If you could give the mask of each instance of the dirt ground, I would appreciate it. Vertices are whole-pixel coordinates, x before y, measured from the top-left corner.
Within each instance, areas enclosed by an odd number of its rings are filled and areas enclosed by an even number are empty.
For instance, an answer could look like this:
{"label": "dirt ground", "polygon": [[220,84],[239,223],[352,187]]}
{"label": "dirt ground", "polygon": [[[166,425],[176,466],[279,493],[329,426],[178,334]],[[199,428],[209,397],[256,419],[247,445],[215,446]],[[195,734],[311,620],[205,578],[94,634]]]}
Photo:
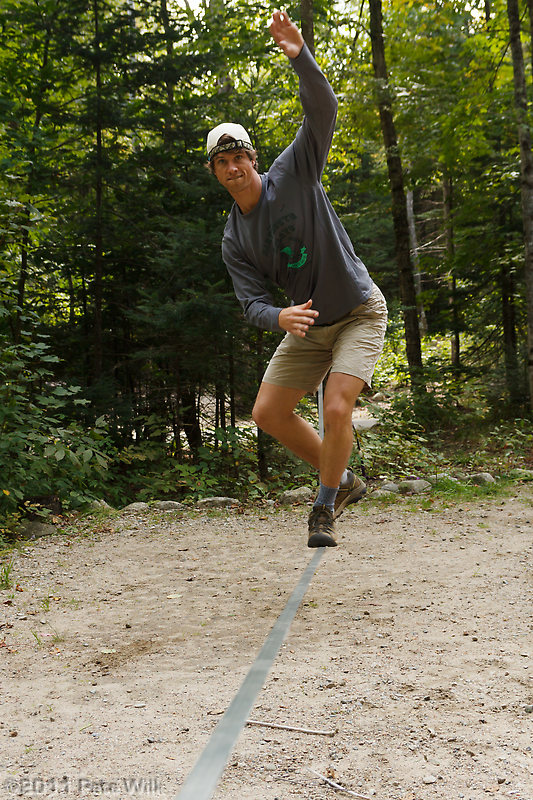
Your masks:
{"label": "dirt ground", "polygon": [[[252,713],[255,719],[334,732],[331,737],[249,726],[243,730],[214,795],[215,800],[279,800],[347,797],[312,772],[328,777],[351,792],[381,800],[476,800],[488,797],[533,799],[533,617],[532,613],[533,487],[522,486],[510,498],[422,509],[416,501],[401,499],[391,505],[366,499],[338,520],[339,547],[326,551]],[[0,797],[90,798],[172,800],[206,744],[312,556],[306,545],[306,507],[284,510],[146,513],[86,518],[52,536],[24,546],[15,554],[11,588],[0,593],[0,684],[2,688],[0,731]]]}

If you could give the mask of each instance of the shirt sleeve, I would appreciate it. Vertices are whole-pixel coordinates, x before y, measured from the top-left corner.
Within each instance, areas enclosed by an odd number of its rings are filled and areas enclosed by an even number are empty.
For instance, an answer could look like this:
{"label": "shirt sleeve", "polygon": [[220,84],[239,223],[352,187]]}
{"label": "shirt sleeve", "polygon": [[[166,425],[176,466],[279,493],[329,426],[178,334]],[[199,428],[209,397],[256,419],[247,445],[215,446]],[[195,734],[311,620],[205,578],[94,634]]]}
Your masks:
{"label": "shirt sleeve", "polygon": [[237,254],[228,242],[224,239],[222,248],[224,261],[232,280],[235,294],[242,307],[244,315],[248,322],[262,329],[278,332],[282,330],[279,325],[278,320],[281,307],[274,306],[272,296],[268,290],[265,279],[253,265]]}
{"label": "shirt sleeve", "polygon": [[299,93],[304,113],[304,120],[293,142],[284,154],[286,158],[293,160],[293,168],[302,180],[319,181],[325,166],[333,137],[337,116],[338,102],[331,86],[305,43],[298,56],[290,62],[299,78]]}

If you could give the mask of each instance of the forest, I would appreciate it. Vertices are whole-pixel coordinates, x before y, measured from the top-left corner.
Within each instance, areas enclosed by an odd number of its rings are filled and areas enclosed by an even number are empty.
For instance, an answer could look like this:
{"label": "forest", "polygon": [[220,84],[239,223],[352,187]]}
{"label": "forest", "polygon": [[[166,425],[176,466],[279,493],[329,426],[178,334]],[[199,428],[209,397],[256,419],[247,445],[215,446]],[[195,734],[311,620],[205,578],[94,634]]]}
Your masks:
{"label": "forest", "polygon": [[[0,529],[4,530],[41,496],[56,495],[66,508],[79,508],[94,498],[116,505],[154,498],[184,499],[224,493],[254,500],[303,481],[307,472],[252,425],[249,414],[263,370],[280,337],[246,324],[221,257],[221,237],[231,200],[206,168],[206,133],[220,121],[238,121],[251,133],[263,171],[293,138],[302,117],[296,75],[267,32],[271,8],[259,2],[164,0],[4,0],[0,14]],[[289,8],[340,100],[337,127],[323,183],[357,251],[388,300],[390,316],[386,345],[371,392],[363,400],[383,419],[362,445],[374,474],[413,474],[491,458],[502,472],[516,465],[532,465],[533,351],[533,167],[529,126],[532,89],[533,1],[382,0],[306,0]],[[379,390],[387,400],[385,408],[373,409],[371,395]],[[302,411],[314,419],[316,401],[308,397]]]}

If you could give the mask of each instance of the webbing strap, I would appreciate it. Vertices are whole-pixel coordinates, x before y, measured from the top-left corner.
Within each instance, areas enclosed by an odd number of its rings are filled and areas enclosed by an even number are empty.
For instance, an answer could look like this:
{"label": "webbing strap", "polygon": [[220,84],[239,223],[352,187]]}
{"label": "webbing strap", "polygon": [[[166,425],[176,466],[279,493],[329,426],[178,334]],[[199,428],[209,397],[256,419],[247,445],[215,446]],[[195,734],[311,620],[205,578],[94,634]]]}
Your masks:
{"label": "webbing strap", "polygon": [[213,732],[207,744],[187,778],[175,800],[210,800],[238,737],[246,722],[273,662],[286,636],[300,604],[325,550],[322,546],[317,549],[282,612],[278,618],[257,657],[237,693]]}
{"label": "webbing strap", "polygon": [[358,453],[360,461],[361,474],[365,480],[369,480],[369,477],[366,471],[364,463],[362,454],[362,450],[359,436],[357,430],[352,421],[352,425],[356,440],[357,443]]}

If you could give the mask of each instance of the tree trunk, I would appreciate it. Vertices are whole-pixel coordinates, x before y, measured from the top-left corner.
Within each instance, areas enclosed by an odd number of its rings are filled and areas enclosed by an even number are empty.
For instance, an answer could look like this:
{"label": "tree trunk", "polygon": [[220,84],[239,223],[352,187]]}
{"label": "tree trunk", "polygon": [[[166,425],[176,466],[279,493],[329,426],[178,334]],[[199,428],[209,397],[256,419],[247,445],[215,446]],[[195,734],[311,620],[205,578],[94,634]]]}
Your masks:
{"label": "tree trunk", "polygon": [[[259,476],[261,481],[265,482],[268,478],[267,445],[266,434],[257,426],[257,463]],[[261,381],[263,373],[262,363],[263,345],[263,331],[259,329],[257,332],[257,346],[256,350],[257,360],[257,379],[259,385]]]}
{"label": "tree trunk", "polygon": [[512,405],[518,405],[521,397],[519,369],[517,353],[517,342],[515,318],[514,293],[514,280],[507,263],[504,261],[501,268],[500,279],[503,331],[505,372],[507,391]]}
{"label": "tree trunk", "polygon": [[459,316],[457,304],[456,289],[456,278],[454,272],[454,262],[455,250],[453,220],[453,198],[452,183],[446,168],[443,175],[443,209],[445,236],[446,252],[446,257],[449,275],[448,281],[449,289],[449,305],[451,310],[452,320],[451,349],[451,363],[453,367],[460,368],[460,343]]}
{"label": "tree trunk", "polygon": [[24,309],[26,282],[28,277],[28,257],[29,237],[28,228],[30,224],[29,213],[25,208],[24,215],[25,226],[22,233],[21,252],[21,263],[17,287],[17,306],[14,319],[13,340],[15,344],[19,344],[20,342]]}
{"label": "tree trunk", "polygon": [[514,95],[520,148],[522,216],[525,251],[524,266],[526,290],[528,344],[527,353],[527,370],[529,389],[530,408],[533,412],[533,162],[528,114],[528,108],[523,54],[520,36],[520,21],[518,0],[507,0],[507,5],[514,80]]}
{"label": "tree trunk", "polygon": [[421,345],[416,302],[416,294],[410,252],[409,229],[402,168],[391,105],[391,100],[385,56],[382,23],[382,9],[381,0],[369,0],[370,14],[370,28],[374,73],[376,78],[378,106],[381,126],[385,147],[389,178],[392,196],[392,208],[395,237],[396,258],[398,267],[400,291],[403,308],[406,348],[411,384],[413,388],[424,388],[422,369]]}
{"label": "tree trunk", "polygon": [[226,420],[226,401],[224,387],[220,385],[216,387],[217,427],[222,430],[226,430],[227,425]]}
{"label": "tree trunk", "polygon": [[236,408],[235,385],[235,374],[234,351],[234,338],[230,336],[229,345],[229,394],[230,426],[234,429],[236,426]]}
{"label": "tree trunk", "polygon": [[[50,44],[52,33],[51,28],[52,18],[46,28],[46,36],[44,41],[42,61],[40,67],[38,88],[35,103],[35,118],[28,150],[28,159],[30,166],[26,188],[28,197],[33,199],[36,159],[36,153],[38,145],[38,136],[43,113],[44,100],[48,84],[47,72],[49,61]],[[28,256],[30,244],[29,228],[31,223],[29,209],[26,205],[24,212],[24,222],[21,247],[21,267],[17,287],[17,310],[15,316],[14,332],[13,333],[14,341],[17,345],[20,341],[22,321],[26,292],[26,285],[28,277]],[[52,15],[54,20],[57,12]]]}
{"label": "tree trunk", "polygon": [[196,402],[196,395],[193,389],[186,389],[181,396],[181,417],[184,431],[193,457],[196,457],[198,451],[202,444],[202,437]]}
{"label": "tree trunk", "polygon": [[[174,84],[169,78],[165,82],[165,87],[167,99],[167,105],[165,111],[163,137],[166,148],[170,151],[172,147],[174,134],[173,129],[173,116],[175,112],[174,105]],[[167,4],[166,0],[161,0],[160,11],[161,9],[161,17],[165,34],[166,48],[167,57],[170,65],[172,61],[174,49],[173,37],[173,33],[170,21]],[[172,74],[169,68],[168,74]]]}
{"label": "tree trunk", "polygon": [[309,49],[313,55],[315,54],[314,45],[314,15],[313,0],[300,0],[300,8],[301,28],[303,37]]}
{"label": "tree trunk", "polygon": [[102,231],[103,217],[103,164],[102,103],[101,60],[98,0],[93,1],[95,44],[96,113],[96,154],[95,197],[95,241],[93,297],[94,301],[93,360],[93,372],[95,381],[100,379],[102,373],[103,355],[102,296],[103,257],[103,235]]}
{"label": "tree trunk", "polygon": [[533,73],[533,51],[531,50],[531,46],[533,43],[533,0],[527,0],[527,8],[529,16],[529,36],[530,42],[529,46],[530,50],[531,66],[532,75]]}
{"label": "tree trunk", "polygon": [[415,288],[417,296],[417,308],[418,314],[420,335],[424,337],[428,329],[424,306],[421,298],[422,286],[418,248],[414,211],[414,195],[413,191],[409,189],[406,194],[410,244],[414,268],[414,276]]}
{"label": "tree trunk", "polygon": [[180,367],[179,362],[177,359],[173,365],[173,372],[175,380],[175,408],[173,417],[174,417],[174,448],[175,456],[180,463],[183,455],[182,451],[181,434],[183,429],[182,422],[181,405],[182,407],[181,396],[181,388]]}

